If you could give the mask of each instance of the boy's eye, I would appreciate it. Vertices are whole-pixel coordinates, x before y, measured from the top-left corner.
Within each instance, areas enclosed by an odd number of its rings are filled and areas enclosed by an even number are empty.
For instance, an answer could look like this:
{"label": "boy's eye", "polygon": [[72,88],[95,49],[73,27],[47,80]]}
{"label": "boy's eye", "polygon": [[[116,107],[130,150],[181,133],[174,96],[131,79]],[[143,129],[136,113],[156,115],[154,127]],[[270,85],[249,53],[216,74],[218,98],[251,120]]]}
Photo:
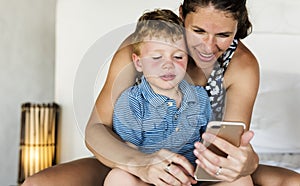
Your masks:
{"label": "boy's eye", "polygon": [[162,58],[162,56],[153,56],[152,59],[157,60]]}
{"label": "boy's eye", "polygon": [[184,58],[181,56],[174,56],[175,59],[180,60]]}

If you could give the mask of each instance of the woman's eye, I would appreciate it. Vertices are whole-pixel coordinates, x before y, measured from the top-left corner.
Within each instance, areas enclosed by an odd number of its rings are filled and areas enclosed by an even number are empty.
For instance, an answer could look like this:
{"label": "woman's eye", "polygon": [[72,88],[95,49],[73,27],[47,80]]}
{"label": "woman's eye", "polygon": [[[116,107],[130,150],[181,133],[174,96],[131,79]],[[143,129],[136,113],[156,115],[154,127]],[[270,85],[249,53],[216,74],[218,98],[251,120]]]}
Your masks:
{"label": "woman's eye", "polygon": [[193,31],[196,33],[200,34],[205,33],[205,31],[201,29],[194,29]]}
{"label": "woman's eye", "polygon": [[230,37],[230,35],[228,34],[218,34],[219,37],[224,38]]}

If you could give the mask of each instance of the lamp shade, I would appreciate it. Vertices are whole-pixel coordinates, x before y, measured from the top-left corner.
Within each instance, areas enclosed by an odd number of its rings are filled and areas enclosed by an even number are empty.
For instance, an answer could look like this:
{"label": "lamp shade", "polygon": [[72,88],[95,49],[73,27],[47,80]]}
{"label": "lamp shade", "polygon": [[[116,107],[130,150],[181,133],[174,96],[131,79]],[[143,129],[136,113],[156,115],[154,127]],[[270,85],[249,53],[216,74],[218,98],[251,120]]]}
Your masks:
{"label": "lamp shade", "polygon": [[21,107],[21,132],[20,143],[19,166],[19,170],[18,183],[23,183],[26,178],[48,167],[52,166],[56,164],[56,155],[57,127],[59,112],[59,107],[56,103],[40,104],[24,103]]}

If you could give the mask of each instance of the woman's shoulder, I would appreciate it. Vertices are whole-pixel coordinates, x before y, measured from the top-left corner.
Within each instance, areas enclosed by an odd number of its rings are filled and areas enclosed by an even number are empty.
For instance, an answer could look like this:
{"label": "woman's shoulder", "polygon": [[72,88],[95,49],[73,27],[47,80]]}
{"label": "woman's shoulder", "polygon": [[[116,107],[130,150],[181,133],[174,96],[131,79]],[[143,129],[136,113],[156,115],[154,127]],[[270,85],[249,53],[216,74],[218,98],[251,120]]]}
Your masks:
{"label": "woman's shoulder", "polygon": [[255,56],[247,46],[240,41],[237,48],[226,71],[224,78],[225,78],[226,86],[227,87],[238,80],[243,83],[243,79],[250,79],[252,80],[259,79],[259,64],[257,59]]}
{"label": "woman's shoulder", "polygon": [[244,72],[249,70],[253,72],[258,72],[258,67],[259,69],[258,62],[255,56],[247,46],[240,41],[239,42],[238,46],[234,54],[228,67],[228,71],[233,71],[233,69],[235,73]]}
{"label": "woman's shoulder", "polygon": [[239,43],[235,52],[232,58],[231,63],[236,64],[242,66],[254,66],[254,67],[258,65],[258,62],[255,56],[249,48],[241,41],[239,41]]}

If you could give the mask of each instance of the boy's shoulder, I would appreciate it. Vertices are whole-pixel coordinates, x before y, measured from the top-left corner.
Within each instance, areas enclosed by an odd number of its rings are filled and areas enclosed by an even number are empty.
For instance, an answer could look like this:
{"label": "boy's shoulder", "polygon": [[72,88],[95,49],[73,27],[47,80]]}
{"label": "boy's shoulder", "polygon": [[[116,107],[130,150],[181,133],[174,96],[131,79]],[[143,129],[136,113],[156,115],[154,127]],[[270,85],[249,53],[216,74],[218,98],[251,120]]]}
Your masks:
{"label": "boy's shoulder", "polygon": [[143,103],[144,103],[142,99],[143,99],[141,92],[138,87],[139,86],[133,85],[135,86],[132,86],[123,91],[117,100],[115,104],[115,110],[121,110],[121,112],[124,112],[124,108],[127,109],[131,110],[137,113],[134,114],[140,113],[142,108]]}
{"label": "boy's shoulder", "polygon": [[186,86],[192,87],[190,88],[194,90],[192,91],[200,92],[202,93],[207,91],[205,89],[204,87],[199,85],[195,85],[185,80],[182,80],[182,84],[184,84]]}
{"label": "boy's shoulder", "polygon": [[134,102],[136,101],[137,102],[141,101],[142,97],[143,97],[142,94],[141,88],[137,85],[134,85],[124,90],[121,94],[117,100],[117,102],[123,101]]}

